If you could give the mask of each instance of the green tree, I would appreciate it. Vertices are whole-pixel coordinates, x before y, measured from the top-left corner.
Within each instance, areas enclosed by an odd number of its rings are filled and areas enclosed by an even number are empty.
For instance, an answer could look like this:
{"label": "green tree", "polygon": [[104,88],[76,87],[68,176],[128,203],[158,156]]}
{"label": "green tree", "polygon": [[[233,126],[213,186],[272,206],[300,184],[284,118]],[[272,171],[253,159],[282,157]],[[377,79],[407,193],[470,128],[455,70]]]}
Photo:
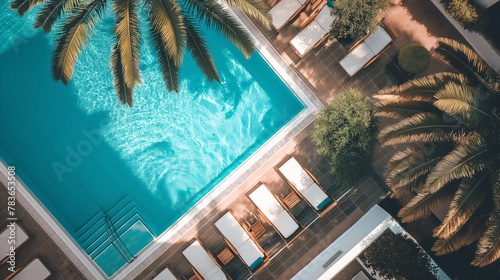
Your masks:
{"label": "green tree", "polygon": [[408,237],[401,234],[394,234],[391,230],[387,230],[382,234],[359,256],[366,267],[373,269],[375,274],[386,279],[404,279],[408,280],[419,279],[439,279],[436,277],[437,271],[437,267],[432,263],[430,258],[425,251],[418,246],[415,242]]}
{"label": "green tree", "polygon": [[149,33],[155,49],[166,86],[168,91],[179,91],[179,72],[185,52],[189,51],[208,80],[220,81],[215,65],[203,35],[201,26],[204,25],[215,30],[224,36],[231,42],[247,57],[254,51],[255,47],[248,32],[229,11],[229,6],[236,8],[270,28],[267,2],[263,0],[145,0],[10,0],[10,7],[17,10],[21,16],[37,5],[41,5],[35,20],[35,28],[41,28],[47,34],[59,19],[64,22],[56,29],[57,39],[52,64],[53,78],[67,84],[71,78],[77,58],[92,36],[94,27],[101,19],[108,5],[112,6],[112,11],[115,17],[114,33],[116,40],[112,48],[111,65],[114,80],[115,90],[121,103],[132,106],[134,85],[141,83],[139,67],[139,20],[147,20],[149,24]]}
{"label": "green tree", "polygon": [[408,82],[402,85],[383,90],[379,93],[386,98],[376,104],[376,115],[401,120],[384,128],[379,134],[379,140],[384,145],[406,144],[407,148],[396,153],[391,159],[387,167],[386,183],[395,191],[395,195],[418,193],[398,214],[404,222],[410,222],[429,215],[431,207],[451,201],[447,215],[441,224],[434,230],[434,235],[437,239],[432,249],[438,255],[446,254],[457,250],[478,240],[476,256],[472,264],[476,266],[485,266],[500,258],[500,122],[499,75],[493,70],[471,49],[453,40],[439,38],[435,52],[443,56],[444,60],[463,74],[447,73],[438,73]]}
{"label": "green tree", "polygon": [[335,183],[341,186],[349,187],[352,186],[370,170],[372,153],[376,139],[376,125],[374,115],[374,108],[370,101],[358,89],[351,89],[337,95],[330,104],[323,109],[318,115],[315,120],[312,135],[312,140],[316,145],[318,154],[322,155],[328,158]]}
{"label": "green tree", "polygon": [[335,0],[334,2],[336,7],[334,11],[338,16],[339,18],[332,23],[332,30],[334,37],[341,39],[342,38],[354,38],[372,32],[380,22],[380,15],[389,5],[389,0]]}

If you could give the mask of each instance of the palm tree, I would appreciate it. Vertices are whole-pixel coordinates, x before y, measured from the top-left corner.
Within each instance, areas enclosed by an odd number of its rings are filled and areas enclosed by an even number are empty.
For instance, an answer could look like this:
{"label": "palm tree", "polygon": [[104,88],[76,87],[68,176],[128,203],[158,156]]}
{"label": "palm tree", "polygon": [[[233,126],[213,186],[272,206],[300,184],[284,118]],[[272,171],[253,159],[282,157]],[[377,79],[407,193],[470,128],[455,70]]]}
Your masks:
{"label": "palm tree", "polygon": [[106,0],[11,0],[10,7],[17,10],[21,16],[37,5],[42,5],[35,19],[35,28],[42,28],[45,33],[50,32],[55,22],[61,19],[62,23],[57,29],[57,40],[52,62],[52,72],[53,78],[67,84],[71,78],[77,58],[92,36],[94,27],[102,17],[108,4],[112,6],[115,17],[114,35],[116,40],[112,50],[111,61],[115,90],[121,103],[132,106],[134,85],[141,83],[139,67],[139,35],[138,24],[140,17],[140,11],[144,9],[149,25],[149,33],[156,51],[163,77],[168,91],[179,91],[179,71],[185,51],[189,51],[208,80],[220,81],[215,65],[202,33],[201,25],[205,25],[223,35],[231,42],[248,58],[255,48],[249,33],[232,14],[228,6],[235,7],[263,24],[266,28],[270,28],[270,18],[268,14],[268,7],[265,0]]}
{"label": "palm tree", "polygon": [[429,215],[433,206],[449,204],[447,215],[440,225],[434,230],[434,235],[437,239],[432,249],[437,255],[448,254],[478,240],[475,259],[471,263],[476,266],[485,266],[500,258],[500,116],[499,75],[486,64],[474,51],[459,43],[449,39],[439,38],[435,52],[442,56],[446,62],[461,73],[440,73],[409,81],[405,84],[379,91],[386,98],[376,103],[376,115],[396,119],[394,123],[385,127],[379,134],[379,139],[383,145],[397,145],[402,144],[407,146],[392,157],[388,165],[387,184],[393,188],[395,196],[417,193],[415,197],[397,213],[404,222],[411,222]]}

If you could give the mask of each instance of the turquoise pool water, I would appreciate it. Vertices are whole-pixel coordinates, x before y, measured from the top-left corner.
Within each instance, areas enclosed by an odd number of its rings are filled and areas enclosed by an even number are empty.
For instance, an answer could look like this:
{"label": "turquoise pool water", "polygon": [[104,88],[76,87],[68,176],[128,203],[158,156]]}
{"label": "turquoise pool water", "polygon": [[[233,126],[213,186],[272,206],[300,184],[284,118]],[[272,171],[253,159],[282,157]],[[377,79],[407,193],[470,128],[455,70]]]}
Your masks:
{"label": "turquoise pool water", "polygon": [[119,105],[113,89],[109,60],[112,37],[112,18],[106,17],[77,64],[72,82],[67,86],[52,81],[50,70],[50,62],[53,45],[52,37],[33,30],[33,13],[20,19],[3,5],[0,11],[0,118],[1,123],[0,156],[7,164],[16,165],[18,173],[31,190],[68,232],[108,275],[112,275],[155,237],[161,234],[274,134],[305,107],[257,53],[247,61],[235,48],[222,38],[209,32],[208,39],[223,84],[207,83],[191,58],[186,56],[182,70],[181,93],[167,93],[151,46],[143,43],[141,50],[142,85],[136,88],[134,107],[130,108]]}

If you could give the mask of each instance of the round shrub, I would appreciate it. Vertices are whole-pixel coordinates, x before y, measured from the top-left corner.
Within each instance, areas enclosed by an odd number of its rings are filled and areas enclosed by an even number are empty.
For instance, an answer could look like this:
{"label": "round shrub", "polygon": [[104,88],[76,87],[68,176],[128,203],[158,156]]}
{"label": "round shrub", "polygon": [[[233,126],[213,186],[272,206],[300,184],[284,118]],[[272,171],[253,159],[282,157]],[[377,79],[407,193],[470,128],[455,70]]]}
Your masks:
{"label": "round shrub", "polygon": [[337,95],[330,104],[323,109],[318,115],[315,120],[311,137],[316,147],[317,153],[326,157],[329,162],[331,167],[330,172],[334,175],[333,180],[336,185],[342,188],[353,186],[369,172],[371,167],[371,158],[376,140],[376,122],[374,116],[374,108],[370,101],[363,93],[356,89],[350,89]]}
{"label": "round shrub", "polygon": [[398,62],[402,69],[408,73],[415,74],[423,71],[429,67],[430,61],[430,55],[428,50],[422,46],[418,44],[410,44],[403,47],[399,52],[398,58]]}

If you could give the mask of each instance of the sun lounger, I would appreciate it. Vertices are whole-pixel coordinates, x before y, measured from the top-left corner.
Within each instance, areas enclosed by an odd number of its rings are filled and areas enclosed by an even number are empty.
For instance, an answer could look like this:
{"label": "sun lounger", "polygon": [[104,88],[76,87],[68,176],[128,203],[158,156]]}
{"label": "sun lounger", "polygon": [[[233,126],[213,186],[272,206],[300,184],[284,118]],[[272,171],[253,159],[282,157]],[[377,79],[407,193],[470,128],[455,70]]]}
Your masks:
{"label": "sun lounger", "polygon": [[171,270],[167,267],[155,277],[154,276],[153,280],[175,280],[179,279],[171,272]]}
{"label": "sun lounger", "polygon": [[301,57],[319,45],[327,38],[333,22],[337,17],[332,17],[331,12],[331,8],[325,5],[319,12],[316,17],[289,42]]}
{"label": "sun lounger", "polygon": [[352,77],[353,76],[362,69],[370,64],[392,43],[392,39],[390,35],[382,26],[378,26],[373,33],[358,42],[348,53],[340,62],[340,64],[345,71]]}
{"label": "sun lounger", "polygon": [[292,157],[285,163],[280,167],[279,166],[279,171],[283,174],[290,186],[303,196],[305,199],[315,210],[320,211],[326,208],[333,201],[324,191],[308,172],[304,169],[294,157]]}
{"label": "sun lounger", "polygon": [[49,271],[40,260],[41,259],[36,258],[15,273],[7,277],[6,280],[43,280],[48,278],[51,274]]}
{"label": "sun lounger", "polygon": [[232,213],[228,211],[214,224],[222,234],[230,246],[234,248],[238,253],[242,260],[250,269],[252,271],[256,270],[264,261],[265,256],[262,249],[258,245],[238,222],[232,214]]}
{"label": "sun lounger", "polygon": [[203,247],[198,240],[195,240],[190,246],[183,251],[183,254],[188,260],[194,268],[194,273],[201,277],[198,277],[207,280],[223,280],[228,279],[225,275],[221,268],[212,255],[206,250]]}
{"label": "sun lounger", "polygon": [[297,223],[273,195],[263,183],[258,188],[253,191],[249,196],[250,199],[271,223],[278,232],[286,239],[290,237],[299,229],[299,225]]}
{"label": "sun lounger", "polygon": [[4,263],[7,259],[8,255],[10,252],[10,247],[15,245],[16,249],[16,250],[22,246],[29,238],[25,231],[22,228],[19,224],[15,224],[15,239],[15,243],[9,243],[9,237],[11,234],[11,230],[8,226],[0,235],[0,264]]}
{"label": "sun lounger", "polygon": [[308,0],[282,0],[276,4],[269,12],[272,18],[272,25],[279,31],[289,20],[293,18],[304,9]]}

